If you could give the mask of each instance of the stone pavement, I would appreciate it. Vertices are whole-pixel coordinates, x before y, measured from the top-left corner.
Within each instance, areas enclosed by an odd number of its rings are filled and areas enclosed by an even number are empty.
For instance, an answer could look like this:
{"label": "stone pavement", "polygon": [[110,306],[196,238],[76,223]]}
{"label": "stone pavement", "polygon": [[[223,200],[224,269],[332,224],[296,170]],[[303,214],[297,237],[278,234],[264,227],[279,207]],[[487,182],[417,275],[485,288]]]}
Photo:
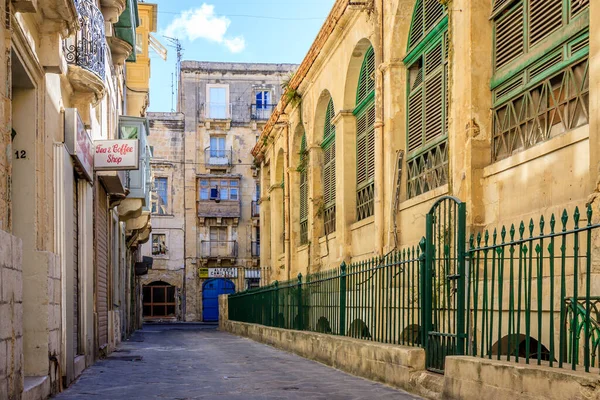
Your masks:
{"label": "stone pavement", "polygon": [[106,359],[100,361],[85,371],[77,382],[55,398],[62,400],[179,399],[237,399],[241,400],[300,399],[344,400],[349,399],[419,399],[419,397],[377,383],[362,379],[280,350],[223,332],[217,331],[216,326],[175,324],[171,325],[147,325]]}

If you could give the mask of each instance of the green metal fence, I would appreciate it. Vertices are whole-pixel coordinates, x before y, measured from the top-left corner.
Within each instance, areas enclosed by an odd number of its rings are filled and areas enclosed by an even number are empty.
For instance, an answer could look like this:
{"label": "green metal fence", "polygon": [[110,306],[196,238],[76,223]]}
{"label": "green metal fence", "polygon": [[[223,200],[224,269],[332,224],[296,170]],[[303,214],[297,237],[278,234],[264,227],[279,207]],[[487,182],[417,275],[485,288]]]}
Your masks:
{"label": "green metal fence", "polygon": [[[558,218],[532,220],[471,236],[466,242],[454,235],[465,235],[463,230],[452,226],[454,218],[446,218],[450,224],[440,225],[441,217],[431,218],[431,240],[423,239],[419,246],[392,253],[385,256],[313,274],[291,281],[278,283],[229,296],[229,316],[231,320],[283,328],[318,332],[386,343],[424,347],[433,361],[432,370],[443,372],[445,356],[455,354],[581,370],[600,372],[600,257],[593,258],[600,250],[600,225],[592,222],[592,207],[588,206],[583,217],[577,209],[569,214],[565,209]],[[460,340],[449,341],[444,347],[431,337],[450,335],[466,339],[466,348],[457,345]],[[464,333],[455,333],[436,322],[435,315],[443,315],[449,327],[465,324]],[[460,279],[452,265],[465,261],[464,279]],[[447,302],[433,301],[442,294],[448,297]],[[422,293],[434,293],[429,300]],[[431,288],[437,284],[442,289],[435,291]],[[459,281],[466,287],[459,291]],[[457,298],[461,292],[464,302]]]}
{"label": "green metal fence", "polygon": [[535,224],[532,218],[528,224],[523,223],[470,237],[468,254],[469,266],[469,295],[467,301],[469,342],[469,353],[476,356],[542,365],[568,367],[574,370],[582,367],[589,372],[590,368],[598,367],[600,336],[600,301],[599,294],[600,272],[598,260],[593,258],[593,246],[599,225],[592,222],[592,207],[588,206],[583,220],[578,208],[570,215],[564,209],[558,222],[553,213],[548,221],[542,216]]}
{"label": "green metal fence", "polygon": [[300,275],[297,280],[278,283],[229,296],[229,318],[236,321],[261,324],[268,326],[302,330],[339,335],[394,344],[417,345],[421,343],[419,300],[420,265],[424,260],[417,246],[377,258],[349,265],[342,264],[339,268],[308,275],[305,279]]}

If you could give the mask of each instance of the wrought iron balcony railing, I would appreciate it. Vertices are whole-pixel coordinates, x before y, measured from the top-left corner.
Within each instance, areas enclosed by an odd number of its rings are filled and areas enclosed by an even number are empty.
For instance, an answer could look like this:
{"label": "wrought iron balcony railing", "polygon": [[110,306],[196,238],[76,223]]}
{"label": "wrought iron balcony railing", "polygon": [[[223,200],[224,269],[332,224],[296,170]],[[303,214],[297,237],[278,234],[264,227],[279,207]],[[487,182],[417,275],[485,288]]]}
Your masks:
{"label": "wrought iron balcony railing", "polygon": [[200,251],[200,256],[205,259],[214,258],[236,258],[238,254],[238,245],[237,241],[201,241]]}
{"label": "wrought iron balcony railing", "polygon": [[259,218],[260,216],[260,203],[257,201],[252,201],[251,204],[251,213],[252,218]]}
{"label": "wrought iron balcony railing", "polygon": [[251,256],[256,258],[260,257],[260,241],[252,241],[251,244]]}
{"label": "wrought iron balcony railing", "polygon": [[251,120],[268,120],[270,117],[276,105],[274,104],[251,104]]}
{"label": "wrought iron balcony railing", "polygon": [[232,150],[222,150],[207,148],[205,151],[205,164],[208,166],[230,166],[232,162]]}
{"label": "wrought iron balcony railing", "polygon": [[80,28],[73,37],[64,40],[63,44],[63,48],[67,62],[85,69],[97,75],[100,79],[104,80],[105,76],[106,48],[106,40],[103,15],[93,0],[75,0]]}

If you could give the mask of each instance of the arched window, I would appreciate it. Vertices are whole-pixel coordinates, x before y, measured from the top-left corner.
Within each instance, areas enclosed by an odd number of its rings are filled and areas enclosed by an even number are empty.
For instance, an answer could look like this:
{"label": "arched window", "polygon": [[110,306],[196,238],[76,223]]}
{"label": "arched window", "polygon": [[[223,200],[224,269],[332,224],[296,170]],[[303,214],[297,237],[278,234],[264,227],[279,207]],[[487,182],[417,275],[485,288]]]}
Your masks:
{"label": "arched window", "polygon": [[300,201],[300,244],[303,245],[308,243],[308,196],[307,161],[306,138],[305,134],[301,138],[300,157],[300,164],[299,168],[300,176],[300,185],[299,189]]}
{"label": "arched window", "polygon": [[358,82],[356,107],[354,113],[356,118],[357,174],[357,197],[356,201],[357,219],[359,221],[373,215],[374,211],[374,187],[375,165],[375,133],[374,129],[375,119],[375,54],[372,46],[366,52],[361,69]]}
{"label": "arched window", "polygon": [[447,32],[448,20],[446,8],[437,0],[418,0],[415,6],[408,43],[408,54],[403,62],[408,66],[407,156],[408,183],[407,197],[412,198],[447,183],[448,167],[448,42]]}
{"label": "arched window", "polygon": [[493,132],[492,155],[493,161],[499,160],[563,133],[588,123],[589,86],[588,71],[589,41],[589,0],[494,0],[492,16],[494,32],[494,73],[491,85],[493,96]]}
{"label": "arched window", "polygon": [[333,122],[335,115],[333,100],[330,98],[326,111],[324,133],[323,140],[321,144],[323,152],[323,192],[324,214],[324,219],[325,235],[329,234],[336,231],[336,189],[335,144],[335,126]]}

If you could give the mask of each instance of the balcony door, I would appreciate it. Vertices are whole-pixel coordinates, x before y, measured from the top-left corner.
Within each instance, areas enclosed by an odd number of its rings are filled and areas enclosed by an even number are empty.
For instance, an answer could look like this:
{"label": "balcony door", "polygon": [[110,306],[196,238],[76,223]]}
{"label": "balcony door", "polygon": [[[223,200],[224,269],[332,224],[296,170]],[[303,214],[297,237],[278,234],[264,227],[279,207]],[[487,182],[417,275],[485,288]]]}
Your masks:
{"label": "balcony door", "polygon": [[211,163],[218,163],[227,162],[226,143],[225,137],[214,137],[214,136],[210,138],[210,153]]}
{"label": "balcony door", "polygon": [[209,105],[208,109],[209,113],[209,118],[214,119],[228,119],[227,87],[218,86],[216,87],[209,87]]}
{"label": "balcony door", "polygon": [[230,256],[229,251],[228,232],[227,227],[210,227],[210,255],[214,257],[223,257]]}

